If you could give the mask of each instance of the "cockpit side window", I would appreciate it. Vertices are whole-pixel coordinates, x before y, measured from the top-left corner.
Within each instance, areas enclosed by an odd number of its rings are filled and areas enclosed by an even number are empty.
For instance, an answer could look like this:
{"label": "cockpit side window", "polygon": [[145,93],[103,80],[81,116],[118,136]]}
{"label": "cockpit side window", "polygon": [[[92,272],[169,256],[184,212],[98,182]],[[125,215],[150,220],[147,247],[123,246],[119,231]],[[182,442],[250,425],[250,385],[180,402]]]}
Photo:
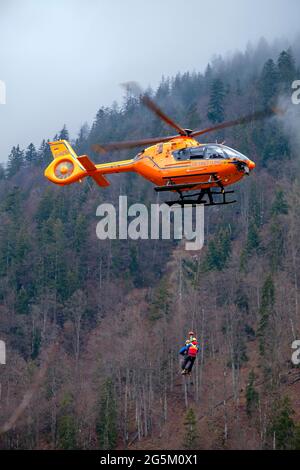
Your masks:
{"label": "cockpit side window", "polygon": [[190,159],[203,159],[205,154],[205,146],[200,146],[198,147],[194,147],[190,148]]}
{"label": "cockpit side window", "polygon": [[219,146],[215,145],[216,146],[210,145],[206,147],[205,159],[222,158],[226,158],[223,151]]}
{"label": "cockpit side window", "polygon": [[189,150],[191,149],[187,148],[184,148],[173,152],[173,155],[176,160],[188,160],[190,158],[190,154]]}
{"label": "cockpit side window", "polygon": [[178,150],[173,152],[173,155],[176,160],[182,160],[203,159],[205,154],[205,146],[200,146],[196,147],[189,147]]}

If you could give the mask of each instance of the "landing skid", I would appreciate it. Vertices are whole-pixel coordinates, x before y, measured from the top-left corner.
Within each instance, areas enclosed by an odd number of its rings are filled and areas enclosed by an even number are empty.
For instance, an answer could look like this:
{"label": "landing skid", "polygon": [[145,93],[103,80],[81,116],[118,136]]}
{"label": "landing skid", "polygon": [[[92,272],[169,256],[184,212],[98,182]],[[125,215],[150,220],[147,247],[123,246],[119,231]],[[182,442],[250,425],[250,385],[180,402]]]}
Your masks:
{"label": "landing skid", "polygon": [[[227,202],[226,195],[234,193],[234,190],[227,191],[225,190],[221,180],[216,173],[207,173],[209,176],[209,180],[206,182],[180,183],[178,184],[173,183],[172,178],[169,178],[169,181],[167,185],[153,188],[158,192],[163,191],[176,191],[179,195],[179,200],[175,201],[166,201],[165,203],[170,206],[178,204],[182,207],[185,205],[189,205],[196,206],[201,204],[205,206],[218,205],[224,205],[231,204],[236,202],[236,200],[228,201]],[[193,191],[194,187],[201,185],[202,189],[198,193],[184,195],[182,191]],[[215,191],[210,189],[204,186],[208,184],[211,185],[211,183],[215,183],[220,189],[219,191]],[[222,195],[222,200],[220,203],[219,201],[215,202],[214,195]],[[207,195],[207,199],[203,198]]]}
{"label": "landing skid", "polygon": [[[190,205],[194,206],[201,205],[207,206],[220,205],[226,205],[231,204],[236,202],[236,200],[227,201],[226,196],[228,194],[233,194],[234,192],[233,190],[227,191],[221,189],[220,191],[211,191],[209,187],[208,189],[203,189],[198,193],[190,195],[183,195],[181,191],[177,191],[181,197],[177,200],[171,201],[165,201],[165,204],[172,206],[177,204],[183,207],[186,205]],[[222,201],[220,202],[218,201],[216,202],[213,195],[222,195]],[[208,199],[203,199],[206,195]]]}

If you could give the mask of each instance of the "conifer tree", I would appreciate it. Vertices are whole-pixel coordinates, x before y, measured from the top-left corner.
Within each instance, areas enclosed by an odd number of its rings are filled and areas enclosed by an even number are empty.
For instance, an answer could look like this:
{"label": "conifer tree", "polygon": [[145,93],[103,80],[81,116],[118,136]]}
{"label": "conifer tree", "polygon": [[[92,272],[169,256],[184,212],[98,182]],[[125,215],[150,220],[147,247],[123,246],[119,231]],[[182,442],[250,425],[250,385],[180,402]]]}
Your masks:
{"label": "conifer tree", "polygon": [[293,57],[292,53],[290,49],[281,52],[278,58],[277,64],[278,70],[278,78],[281,90],[284,92],[287,92],[291,90],[291,85],[293,81],[296,77],[296,72],[295,61]]}
{"label": "conifer tree", "polygon": [[4,178],[5,180],[5,170],[2,164],[0,164],[0,180],[1,182]]}
{"label": "conifer tree", "polygon": [[76,448],[76,426],[74,416],[73,414],[67,414],[60,417],[59,416],[57,429],[58,439],[58,448],[64,450],[71,450]]}
{"label": "conifer tree", "polygon": [[67,129],[65,123],[64,125],[60,132],[59,131],[58,140],[69,140],[69,133]]}
{"label": "conifer tree", "polygon": [[88,125],[86,122],[80,129],[75,144],[77,153],[81,155],[82,154],[84,153],[84,150],[86,146],[90,130]]}
{"label": "conifer tree", "polygon": [[169,287],[166,281],[164,279],[159,285],[156,290],[155,288],[154,297],[150,305],[149,312],[149,318],[154,321],[160,318],[164,315],[168,315],[170,312],[170,302],[171,300],[168,288]]}
{"label": "conifer tree", "polygon": [[264,66],[261,74],[259,87],[262,101],[265,106],[269,105],[272,99],[276,96],[278,89],[278,71],[276,65],[272,59],[269,59]]}
{"label": "conifer tree", "polygon": [[185,449],[191,450],[195,450],[197,447],[198,439],[197,422],[194,410],[191,407],[187,412],[185,418],[184,424],[185,428],[184,442],[183,443]]}
{"label": "conifer tree", "polygon": [[210,88],[210,98],[208,108],[207,116],[209,120],[213,123],[221,123],[224,119],[224,107],[225,89],[223,81],[219,78],[217,78],[212,81]]}
{"label": "conifer tree", "polygon": [[76,427],[74,410],[73,403],[73,398],[71,394],[65,393],[62,400],[60,414],[58,418],[57,427],[57,448],[64,450],[69,450],[76,449],[77,445],[76,438]]}
{"label": "conifer tree", "polygon": [[215,239],[209,241],[208,246],[208,250],[203,266],[205,270],[215,270],[222,271],[226,266],[231,254],[231,245],[230,232],[228,227],[221,227],[215,237]]}
{"label": "conifer tree", "polygon": [[36,163],[36,162],[38,158],[38,154],[35,147],[33,143],[30,143],[25,152],[25,158],[24,156],[25,162],[26,164],[30,166],[31,164]]}
{"label": "conifer tree", "polygon": [[260,245],[260,241],[258,229],[253,219],[249,224],[247,239],[246,248],[249,255],[253,250],[257,250],[258,249]]}
{"label": "conifer tree", "polygon": [[107,450],[115,448],[117,441],[117,414],[115,396],[112,379],[107,379],[104,384],[102,388],[100,403],[98,407],[98,415],[96,425],[96,430],[100,447],[100,449]]}
{"label": "conifer tree", "polygon": [[52,160],[52,157],[49,145],[49,141],[47,141],[44,139],[41,144],[38,150],[38,154],[37,159],[36,161],[38,166],[42,165],[45,166],[49,164]]}
{"label": "conifer tree", "polygon": [[11,152],[8,158],[7,171],[7,177],[9,178],[15,175],[21,168],[24,164],[24,154],[22,150],[21,152],[19,145],[15,146],[12,148]]}
{"label": "conifer tree", "polygon": [[208,63],[204,74],[205,88],[206,93],[209,92],[211,85],[213,72],[212,74],[212,68],[210,64]]}
{"label": "conifer tree", "polygon": [[197,107],[197,103],[193,101],[189,107],[188,106],[187,113],[188,126],[192,129],[194,129],[199,126],[199,125],[201,121],[200,117],[198,113]]}
{"label": "conifer tree", "polygon": [[295,413],[291,405],[290,401],[288,397],[284,397],[279,399],[274,402],[270,425],[268,431],[269,436],[272,440],[276,450],[290,450],[294,448],[295,444],[295,424],[292,417]]}
{"label": "conifer tree", "polygon": [[158,101],[163,100],[169,95],[170,91],[170,81],[167,77],[167,79],[163,76],[161,81],[156,92],[156,98]]}
{"label": "conifer tree", "polygon": [[275,196],[271,209],[271,214],[273,215],[286,214],[288,213],[288,204],[285,197],[284,193],[282,189],[280,189],[276,191]]}
{"label": "conifer tree", "polygon": [[268,248],[270,266],[272,271],[276,271],[280,268],[283,256],[284,256],[284,227],[279,218],[275,216],[270,228],[270,242]]}

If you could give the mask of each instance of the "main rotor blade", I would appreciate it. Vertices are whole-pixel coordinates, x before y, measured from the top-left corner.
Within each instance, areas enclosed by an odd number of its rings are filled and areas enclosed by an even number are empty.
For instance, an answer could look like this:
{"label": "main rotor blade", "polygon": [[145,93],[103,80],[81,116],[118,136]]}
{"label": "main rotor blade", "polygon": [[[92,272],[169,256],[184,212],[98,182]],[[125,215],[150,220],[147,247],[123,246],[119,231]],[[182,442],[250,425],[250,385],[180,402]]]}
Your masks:
{"label": "main rotor blade", "polygon": [[159,137],[132,141],[111,142],[104,144],[96,144],[92,145],[92,150],[98,153],[104,153],[108,151],[113,151],[118,150],[129,149],[141,146],[149,145],[153,145],[157,143],[163,143],[168,141],[174,138],[179,136],[176,135],[174,136]]}
{"label": "main rotor blade", "polygon": [[217,124],[217,125],[200,130],[193,131],[190,136],[194,137],[218,130],[227,128],[248,123],[249,122],[264,119],[271,116],[275,114],[280,114],[282,111],[274,108],[272,109],[269,108],[262,111],[255,112],[245,116],[239,118],[235,120],[231,120],[223,123]]}
{"label": "main rotor blade", "polygon": [[160,109],[158,105],[145,93],[144,94],[138,83],[134,82],[128,82],[121,85],[126,89],[126,90],[132,92],[136,97],[140,97],[142,103],[155,114],[166,123],[170,126],[177,130],[180,135],[187,135],[186,131],[180,126],[176,123]]}
{"label": "main rotor blade", "polygon": [[148,95],[142,95],[141,98],[142,103],[152,111],[161,119],[170,126],[177,130],[180,135],[187,135],[186,131],[180,126],[177,124],[160,109]]}

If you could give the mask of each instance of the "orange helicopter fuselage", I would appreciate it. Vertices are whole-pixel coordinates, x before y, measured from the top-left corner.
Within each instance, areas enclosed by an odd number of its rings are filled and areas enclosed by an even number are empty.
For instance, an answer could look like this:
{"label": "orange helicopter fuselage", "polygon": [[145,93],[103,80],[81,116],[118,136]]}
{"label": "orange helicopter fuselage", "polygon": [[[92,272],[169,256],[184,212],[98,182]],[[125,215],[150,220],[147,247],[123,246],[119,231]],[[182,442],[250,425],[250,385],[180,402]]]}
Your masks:
{"label": "orange helicopter fuselage", "polygon": [[[182,185],[182,191],[189,191],[190,187],[185,188],[184,184],[190,185],[197,183],[192,189],[212,188],[219,186],[227,186],[233,184],[242,179],[245,174],[232,158],[210,158],[176,159],[173,153],[179,150],[192,147],[200,148],[209,144],[201,144],[193,138],[186,136],[178,136],[164,143],[159,143],[146,148],[133,159],[98,164],[94,164],[87,155],[77,156],[69,143],[64,140],[49,143],[54,159],[45,170],[45,176],[51,181],[59,185],[67,185],[79,181],[89,175],[101,186],[108,186],[109,182],[104,176],[108,174],[128,172],[135,172],[158,186],[169,186],[172,191],[172,185]],[[254,163],[247,159],[250,169],[256,167]]]}
{"label": "orange helicopter fuselage", "polygon": [[[166,143],[153,146],[146,149],[134,159],[134,171],[158,186],[175,183],[180,184],[199,182],[206,183],[204,188],[216,187],[217,183],[213,181],[208,185],[207,182],[211,173],[215,173],[221,181],[223,186],[228,186],[242,179],[244,175],[230,159],[208,159],[176,160],[172,152],[183,148],[201,146],[201,144],[194,139],[187,137],[178,137]],[[201,189],[201,183],[199,186],[195,186],[194,189]]]}

